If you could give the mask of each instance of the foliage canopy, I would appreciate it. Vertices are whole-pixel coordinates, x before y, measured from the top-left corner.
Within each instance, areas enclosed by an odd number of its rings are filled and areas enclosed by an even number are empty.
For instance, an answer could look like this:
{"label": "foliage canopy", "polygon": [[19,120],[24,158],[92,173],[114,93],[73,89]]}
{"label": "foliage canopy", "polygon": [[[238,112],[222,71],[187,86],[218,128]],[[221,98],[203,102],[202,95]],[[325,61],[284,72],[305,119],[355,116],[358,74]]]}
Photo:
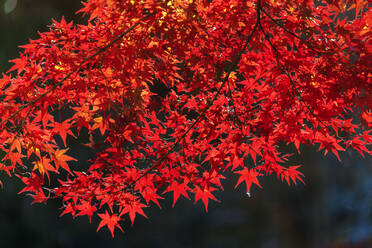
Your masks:
{"label": "foliage canopy", "polygon": [[[290,165],[290,155],[278,151],[279,144],[293,144],[300,153],[300,145],[315,144],[326,153],[331,152],[339,158],[339,152],[349,148],[357,150],[361,155],[370,154],[372,117],[371,104],[371,15],[367,1],[334,1],[212,0],[128,0],[88,0],[79,11],[90,18],[86,25],[77,25],[64,21],[53,21],[48,32],[40,33],[40,38],[22,46],[24,50],[11,68],[0,80],[0,148],[5,154],[2,160],[0,170],[19,177],[25,184],[24,190],[37,202],[44,202],[51,198],[60,198],[63,202],[62,213],[76,216],[97,214],[102,219],[97,229],[107,225],[113,236],[115,227],[121,229],[119,222],[127,215],[132,223],[138,214],[146,216],[143,209],[152,204],[159,205],[165,193],[173,193],[173,206],[181,196],[188,198],[193,195],[196,202],[201,200],[207,210],[210,199],[217,200],[212,192],[223,189],[221,181],[229,170],[239,175],[237,186],[244,182],[248,195],[253,184],[261,187],[259,177],[272,174],[289,184],[303,182],[299,165]],[[86,171],[71,166],[70,162],[75,160],[68,152],[67,136],[78,137],[83,130],[90,134],[90,146],[97,154]],[[60,112],[67,109],[72,114],[62,121]],[[68,176],[60,176],[56,185],[50,182],[64,170]]]}

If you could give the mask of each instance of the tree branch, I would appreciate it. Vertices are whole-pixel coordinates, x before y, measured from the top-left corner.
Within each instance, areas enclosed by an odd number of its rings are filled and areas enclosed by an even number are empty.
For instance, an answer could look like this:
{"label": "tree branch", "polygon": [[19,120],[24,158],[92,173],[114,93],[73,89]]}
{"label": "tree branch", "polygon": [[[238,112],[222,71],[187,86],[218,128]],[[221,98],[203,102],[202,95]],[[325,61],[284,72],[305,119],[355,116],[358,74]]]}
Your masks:
{"label": "tree branch", "polygon": [[185,131],[183,135],[179,137],[170,149],[162,156],[160,158],[157,162],[150,167],[139,177],[134,181],[128,185],[128,188],[132,186],[142,178],[158,167],[173,151],[177,146],[186,136],[194,127],[201,120],[217,98],[223,88],[228,81],[230,74],[234,71],[236,67],[239,63],[242,55],[245,51],[250,41],[251,41],[256,30],[259,25],[260,20],[261,2],[262,1],[258,0],[257,3],[257,15],[256,22],[251,32],[247,38],[245,44],[235,58],[229,69],[227,74],[222,81],[221,85],[214,96],[209,102],[202,112],[189,128]]}
{"label": "tree branch", "polygon": [[14,117],[24,109],[29,106],[34,104],[54,90],[63,84],[63,82],[70,78],[75,72],[79,71],[82,66],[87,62],[98,55],[99,55],[107,50],[107,49],[120,40],[143,22],[151,16],[155,14],[156,13],[150,13],[138,21],[119,35],[109,43],[106,45],[98,49],[98,51],[84,59],[80,64],[80,65],[70,72],[62,79],[56,83],[47,91],[42,94],[38,97],[31,101],[23,105],[16,111],[7,118],[4,120],[0,122],[0,126],[7,122]]}

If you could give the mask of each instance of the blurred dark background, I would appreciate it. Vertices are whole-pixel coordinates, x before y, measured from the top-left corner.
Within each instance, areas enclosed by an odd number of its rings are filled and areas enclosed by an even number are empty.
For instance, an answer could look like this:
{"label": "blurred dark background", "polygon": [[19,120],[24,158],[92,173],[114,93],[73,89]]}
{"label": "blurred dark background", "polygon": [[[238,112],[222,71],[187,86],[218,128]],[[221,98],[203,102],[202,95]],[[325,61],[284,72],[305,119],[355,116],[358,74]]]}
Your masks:
{"label": "blurred dark background", "polygon": [[[47,205],[41,204],[30,205],[31,201],[26,195],[16,195],[23,187],[17,178],[10,178],[4,174],[0,174],[0,179],[4,184],[4,188],[0,190],[0,248],[15,247],[37,248],[42,247],[148,247],[238,247],[283,248],[310,247],[330,248],[353,247],[372,247],[372,158],[364,160],[360,155],[350,151],[342,153],[342,164],[332,155],[324,157],[311,147],[304,147],[300,156],[294,156],[291,162],[304,164],[302,171],[305,175],[306,185],[288,186],[274,177],[260,179],[264,189],[253,188],[251,197],[245,196],[243,184],[237,191],[233,189],[237,178],[232,176],[233,180],[224,182],[225,191],[216,196],[222,203],[211,202],[208,214],[200,203],[193,205],[192,201],[181,199],[173,209],[170,202],[172,196],[168,195],[168,200],[164,201],[162,211],[154,206],[146,210],[149,220],[138,216],[132,228],[129,222],[125,222],[124,233],[117,232],[114,240],[106,229],[95,233],[99,219],[93,217],[91,225],[87,217],[74,219],[70,216],[59,217],[60,201],[49,201]],[[53,18],[59,21],[63,14],[67,20],[84,22],[80,16],[75,16],[74,12],[81,7],[80,0],[0,0],[0,72],[4,72],[10,68],[9,60],[18,56],[18,45],[26,44],[29,38],[34,39],[38,37],[37,32],[45,31]],[[70,150],[83,162],[75,167],[81,166],[90,154],[88,150],[73,140],[67,140],[74,148]]]}

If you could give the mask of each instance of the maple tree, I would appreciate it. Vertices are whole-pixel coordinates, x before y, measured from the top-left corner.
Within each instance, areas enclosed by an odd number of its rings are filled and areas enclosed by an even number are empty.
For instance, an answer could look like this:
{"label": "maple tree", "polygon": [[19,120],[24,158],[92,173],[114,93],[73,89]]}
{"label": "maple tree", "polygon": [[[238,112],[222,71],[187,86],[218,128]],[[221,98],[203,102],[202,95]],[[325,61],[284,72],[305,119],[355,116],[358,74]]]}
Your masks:
{"label": "maple tree", "polygon": [[[299,153],[301,145],[317,145],[326,154],[331,151],[340,161],[339,152],[349,148],[357,150],[362,156],[371,154],[372,101],[370,28],[372,17],[367,1],[281,1],[263,0],[251,1],[229,0],[128,0],[87,0],[78,12],[88,16],[89,20],[85,25],[69,23],[64,19],[52,23],[48,32],[40,33],[40,38],[22,46],[20,57],[11,61],[14,65],[0,78],[0,148],[4,153],[0,166],[0,170],[20,178],[26,186],[21,192],[26,192],[37,202],[44,202],[52,198],[60,198],[63,203],[61,215],[88,216],[90,220],[94,214],[101,218],[98,229],[107,226],[113,236],[116,227],[122,230],[119,222],[128,216],[132,224],[138,214],[147,217],[143,209],[154,204],[160,207],[160,202],[168,193],[173,194],[173,207],[181,196],[202,201],[207,211],[209,200],[217,200],[213,192],[224,189],[221,182],[230,170],[239,176],[236,186],[244,182],[248,195],[253,184],[261,187],[259,177],[273,174],[289,184],[304,180],[298,165],[291,165],[290,154],[279,152],[279,144],[293,144]],[[70,166],[70,161],[77,160],[68,154],[67,135],[77,139],[84,130],[90,135],[89,147],[97,153],[87,170]],[[71,115],[63,121],[60,112],[68,109]],[[345,13],[351,12],[356,16],[351,19]],[[59,179],[55,186],[50,177]]]}

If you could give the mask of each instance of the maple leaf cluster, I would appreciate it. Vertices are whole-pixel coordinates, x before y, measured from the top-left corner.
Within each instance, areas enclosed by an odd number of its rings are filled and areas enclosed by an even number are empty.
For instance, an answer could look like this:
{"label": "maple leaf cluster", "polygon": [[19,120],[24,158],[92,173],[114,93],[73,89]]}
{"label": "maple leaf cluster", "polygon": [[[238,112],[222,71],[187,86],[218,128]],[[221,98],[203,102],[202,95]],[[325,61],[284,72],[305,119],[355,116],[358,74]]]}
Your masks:
{"label": "maple leaf cluster", "polygon": [[[48,32],[40,33],[40,37],[23,46],[19,57],[11,61],[14,65],[0,78],[0,148],[4,153],[0,166],[0,170],[19,177],[26,185],[21,192],[26,192],[37,202],[44,202],[51,198],[61,198],[63,203],[62,214],[91,217],[96,214],[102,219],[98,227],[107,226],[113,235],[116,227],[120,229],[125,216],[133,223],[137,214],[145,216],[144,209],[153,204],[159,206],[166,193],[173,194],[173,206],[181,196],[202,201],[207,209],[210,200],[216,200],[214,192],[223,189],[221,182],[230,171],[239,175],[237,186],[244,182],[248,195],[253,184],[261,187],[260,177],[273,174],[288,184],[304,181],[298,165],[290,165],[290,154],[279,152],[279,144],[294,144],[299,153],[302,145],[317,145],[326,154],[330,151],[340,159],[339,152],[349,148],[357,150],[362,156],[371,154],[372,98],[371,69],[371,32],[372,14],[366,1],[325,1],[301,0],[297,1],[247,0],[87,0],[78,12],[90,17],[86,25],[77,25],[65,20],[53,21]],[[68,153],[67,136],[78,138],[82,131],[90,134],[90,147],[97,153],[87,170],[70,166],[75,159]],[[63,121],[58,113],[68,109],[69,117]],[[51,176],[59,178],[57,185],[51,186]],[[103,139],[99,148],[96,142]],[[349,18],[351,11],[356,17]]]}

